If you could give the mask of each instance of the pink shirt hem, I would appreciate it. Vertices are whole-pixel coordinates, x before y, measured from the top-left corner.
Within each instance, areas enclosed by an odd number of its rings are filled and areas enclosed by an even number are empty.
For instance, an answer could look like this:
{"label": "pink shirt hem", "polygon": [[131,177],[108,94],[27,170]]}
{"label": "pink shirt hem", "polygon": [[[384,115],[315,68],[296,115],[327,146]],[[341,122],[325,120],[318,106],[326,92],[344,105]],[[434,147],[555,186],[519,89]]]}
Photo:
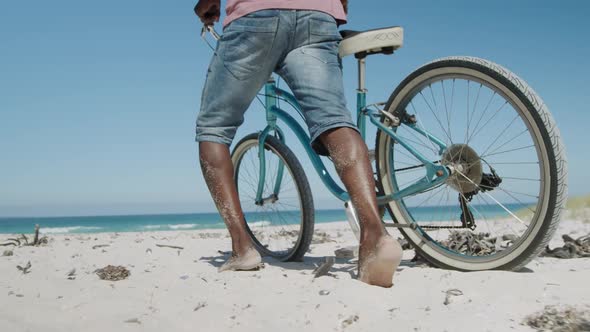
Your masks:
{"label": "pink shirt hem", "polygon": [[268,9],[284,9],[307,10],[314,10],[323,12],[332,16],[340,23],[346,23],[346,15],[340,0],[228,0],[226,8],[227,15],[222,23],[224,27],[236,19],[256,11]]}

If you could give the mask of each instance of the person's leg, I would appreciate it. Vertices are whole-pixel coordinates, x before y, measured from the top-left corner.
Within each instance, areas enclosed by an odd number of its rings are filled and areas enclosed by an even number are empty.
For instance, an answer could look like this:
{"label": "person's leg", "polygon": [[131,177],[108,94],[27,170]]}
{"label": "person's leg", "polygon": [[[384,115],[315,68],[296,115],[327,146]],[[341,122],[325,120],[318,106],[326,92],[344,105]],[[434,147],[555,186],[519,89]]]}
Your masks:
{"label": "person's leg", "polygon": [[302,108],[315,150],[324,154],[328,152],[334,162],[336,169],[351,197],[352,202],[360,218],[361,236],[359,255],[359,271],[361,280],[368,283],[386,287],[391,286],[392,277],[401,257],[401,248],[397,242],[388,235],[382,225],[376,201],[376,194],[372,168],[368,159],[368,153],[366,145],[359,134],[349,112],[346,108],[340,61],[338,57],[338,44],[341,39],[334,19],[326,13],[302,11],[298,19],[298,30],[295,37],[295,48],[289,52],[278,68],[278,72],[285,80],[293,92]]}
{"label": "person's leg", "polygon": [[381,220],[376,199],[375,183],[366,145],[357,131],[346,127],[341,127],[324,132],[320,137],[321,141],[329,152],[337,171],[345,186],[350,196],[359,218],[361,233],[359,252],[359,279],[365,283],[385,287],[391,286],[393,275],[401,260],[402,250],[398,242],[387,234]]}
{"label": "person's leg", "polygon": [[199,156],[202,172],[214,202],[229,231],[232,241],[232,258],[225,263],[219,270],[221,272],[228,270],[248,270],[253,269],[259,266],[261,262],[261,257],[254,247],[250,237],[247,232],[245,226],[245,220],[240,204],[235,184],[233,180],[233,167],[228,146],[224,144],[204,141],[199,143]]}
{"label": "person's leg", "polygon": [[270,76],[280,56],[275,50],[279,20],[277,11],[260,11],[233,22],[226,28],[211,63],[203,91],[201,109],[197,121],[197,133],[196,138],[199,143],[199,158],[204,178],[215,204],[229,231],[232,241],[232,257],[219,270],[245,270],[257,267],[261,260],[259,253],[255,250],[250,237],[247,232],[244,218],[234,180],[232,163],[229,148],[237,129],[244,122],[244,113],[260,89]]}
{"label": "person's leg", "polygon": [[199,158],[202,172],[206,183],[216,206],[227,227],[232,239],[232,250],[235,255],[241,256],[247,253],[253,246],[250,238],[246,231],[243,212],[240,205],[239,199],[233,177],[234,168],[231,159],[229,148],[227,145],[213,142],[204,141],[199,143]]}

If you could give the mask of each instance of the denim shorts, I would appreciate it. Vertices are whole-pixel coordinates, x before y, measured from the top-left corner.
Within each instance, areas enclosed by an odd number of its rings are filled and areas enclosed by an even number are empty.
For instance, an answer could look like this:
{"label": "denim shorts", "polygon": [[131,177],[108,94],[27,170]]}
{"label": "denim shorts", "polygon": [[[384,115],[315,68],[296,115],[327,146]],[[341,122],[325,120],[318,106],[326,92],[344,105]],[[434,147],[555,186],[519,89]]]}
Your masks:
{"label": "denim shorts", "polygon": [[343,85],[341,61],[338,56],[338,49],[341,39],[335,19],[326,13],[315,11],[291,10],[262,10],[232,21],[224,30],[209,67],[202,95],[200,112],[197,119],[196,140],[220,143],[230,145],[239,126],[243,123],[245,112],[259,91],[274,72],[283,78],[300,104],[307,124],[314,149],[322,154],[327,153],[317,138],[328,130],[341,127],[349,127],[358,131],[346,106]]}

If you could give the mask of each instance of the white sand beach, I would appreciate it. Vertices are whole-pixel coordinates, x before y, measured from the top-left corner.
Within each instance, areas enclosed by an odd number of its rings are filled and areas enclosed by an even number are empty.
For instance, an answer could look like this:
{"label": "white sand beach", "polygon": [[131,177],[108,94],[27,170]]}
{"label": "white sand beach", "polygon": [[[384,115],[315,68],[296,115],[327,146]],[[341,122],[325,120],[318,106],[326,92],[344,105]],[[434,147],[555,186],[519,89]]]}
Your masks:
{"label": "white sand beach", "polygon": [[[302,263],[282,263],[266,260],[265,268],[258,271],[217,273],[217,268],[225,258],[218,250],[229,251],[230,242],[226,231],[193,231],[49,235],[50,241],[47,246],[14,248],[14,256],[0,257],[0,331],[282,331],[533,331],[530,327],[521,324],[525,317],[541,310],[548,305],[567,305],[588,309],[590,304],[590,258],[569,259],[537,258],[530,263],[525,272],[506,272],[498,271],[465,273],[415,265],[410,260],[414,255],[413,250],[405,251],[404,259],[396,274],[394,287],[387,289],[369,286],[355,280],[356,260],[337,259],[329,275],[314,279],[312,271],[337,249],[355,244],[355,238],[346,223],[316,225],[316,230],[328,233],[324,243],[314,243],[310,252]],[[551,246],[562,245],[561,235],[583,236],[590,233],[588,218],[568,214],[561,224]],[[108,265],[123,265],[132,273],[127,279],[119,281],[101,281],[94,271]],[[31,261],[30,272],[25,274],[16,267]],[[445,305],[447,290],[458,289],[462,295],[451,296]],[[182,246],[182,250],[156,246],[156,244]],[[1,235],[0,242],[9,237]]]}

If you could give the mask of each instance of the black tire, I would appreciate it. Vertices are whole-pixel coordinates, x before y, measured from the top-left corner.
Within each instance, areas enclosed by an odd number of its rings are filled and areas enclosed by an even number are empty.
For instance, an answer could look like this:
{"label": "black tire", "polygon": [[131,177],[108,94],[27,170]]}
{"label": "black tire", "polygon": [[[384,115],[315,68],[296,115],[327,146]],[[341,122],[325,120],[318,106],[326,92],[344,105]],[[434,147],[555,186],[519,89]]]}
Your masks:
{"label": "black tire", "polygon": [[[548,109],[539,96],[521,79],[506,69],[494,63],[482,59],[469,57],[450,57],[434,61],[418,69],[407,77],[396,89],[391,96],[386,106],[386,111],[399,116],[403,110],[409,110],[412,101],[429,88],[432,94],[433,87],[441,90],[446,97],[444,80],[455,76],[467,81],[467,112],[469,116],[469,80],[473,79],[480,87],[484,86],[506,98],[506,103],[516,111],[515,119],[522,120],[524,128],[530,130],[530,139],[534,144],[534,152],[539,158],[537,167],[532,170],[539,173],[539,191],[536,204],[533,212],[528,225],[521,236],[507,248],[485,257],[468,256],[452,252],[433,239],[424,228],[413,230],[405,228],[400,230],[421,256],[438,267],[467,271],[488,270],[519,270],[540,254],[552,237],[558,226],[567,198],[567,163],[564,148],[556,125]],[[386,195],[399,189],[395,175],[394,154],[397,146],[388,135],[379,130],[376,139],[376,161],[379,186]],[[411,209],[403,200],[388,203],[387,208],[394,222],[405,224],[416,222],[420,226],[418,220],[412,216]],[[522,222],[519,216],[510,217]],[[453,93],[455,93],[455,81],[453,80]],[[382,118],[382,122],[388,123],[387,118]],[[449,121],[449,133],[453,123]],[[477,158],[485,162],[483,155]],[[466,128],[469,135],[469,121]],[[445,132],[444,123],[440,127]],[[448,105],[445,98],[444,107]],[[465,193],[459,193],[459,197]]]}
{"label": "black tire", "polygon": [[[279,160],[285,165],[281,189],[276,200],[272,199],[262,205],[256,204],[255,199],[258,181],[258,174],[252,174],[259,170],[258,143],[259,133],[253,133],[243,138],[235,147],[232,153],[232,161],[234,165],[234,176],[241,204],[246,216],[247,229],[258,250],[262,255],[269,256],[282,261],[300,261],[308,250],[311,242],[314,230],[314,204],[308,180],[302,167],[292,151],[278,139],[269,135],[265,142],[267,175],[265,181],[264,197],[272,191],[274,194],[274,184],[276,180],[272,175],[272,171],[278,168]],[[288,186],[293,184],[293,190]]]}

